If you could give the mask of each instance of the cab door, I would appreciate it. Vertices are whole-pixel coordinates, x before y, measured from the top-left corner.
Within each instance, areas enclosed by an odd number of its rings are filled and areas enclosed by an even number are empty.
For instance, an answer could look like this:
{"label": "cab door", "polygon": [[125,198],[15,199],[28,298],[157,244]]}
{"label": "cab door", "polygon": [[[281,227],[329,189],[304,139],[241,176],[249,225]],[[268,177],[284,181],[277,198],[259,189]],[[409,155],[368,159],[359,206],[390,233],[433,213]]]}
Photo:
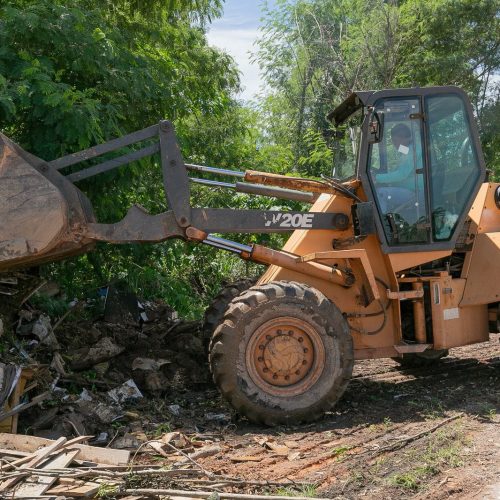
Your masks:
{"label": "cab door", "polygon": [[370,145],[368,165],[368,174],[382,223],[385,237],[388,245],[425,244],[429,242],[430,221],[426,191],[425,160],[423,133],[420,99],[416,97],[383,98],[376,103],[375,112],[379,117],[383,117],[382,133],[379,141]]}

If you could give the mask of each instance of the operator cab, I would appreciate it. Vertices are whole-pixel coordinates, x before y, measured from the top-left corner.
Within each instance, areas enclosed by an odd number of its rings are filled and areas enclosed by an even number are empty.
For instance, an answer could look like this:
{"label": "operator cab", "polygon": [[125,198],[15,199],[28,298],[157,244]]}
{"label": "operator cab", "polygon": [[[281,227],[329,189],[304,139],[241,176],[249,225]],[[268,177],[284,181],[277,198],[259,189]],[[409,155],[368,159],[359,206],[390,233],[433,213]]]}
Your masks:
{"label": "operator cab", "polygon": [[460,229],[482,182],[485,177],[485,167],[483,162],[477,130],[472,115],[472,109],[466,94],[456,87],[432,87],[354,93],[328,116],[336,126],[346,122],[357,113],[361,114],[361,136],[357,158],[357,176],[361,178],[368,198],[377,208],[376,222],[384,250],[388,253],[410,251],[423,251],[453,248]]}

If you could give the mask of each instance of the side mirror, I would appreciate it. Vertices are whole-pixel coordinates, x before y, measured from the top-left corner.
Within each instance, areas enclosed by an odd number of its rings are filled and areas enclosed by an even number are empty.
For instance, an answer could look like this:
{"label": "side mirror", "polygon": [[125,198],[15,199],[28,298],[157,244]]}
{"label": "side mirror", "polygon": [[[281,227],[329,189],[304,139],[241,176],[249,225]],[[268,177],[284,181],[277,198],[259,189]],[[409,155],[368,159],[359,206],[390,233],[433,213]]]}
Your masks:
{"label": "side mirror", "polygon": [[379,143],[383,135],[384,123],[384,114],[380,113],[375,110],[373,110],[370,115],[369,119],[368,130],[369,135],[368,136],[368,141],[370,144]]}

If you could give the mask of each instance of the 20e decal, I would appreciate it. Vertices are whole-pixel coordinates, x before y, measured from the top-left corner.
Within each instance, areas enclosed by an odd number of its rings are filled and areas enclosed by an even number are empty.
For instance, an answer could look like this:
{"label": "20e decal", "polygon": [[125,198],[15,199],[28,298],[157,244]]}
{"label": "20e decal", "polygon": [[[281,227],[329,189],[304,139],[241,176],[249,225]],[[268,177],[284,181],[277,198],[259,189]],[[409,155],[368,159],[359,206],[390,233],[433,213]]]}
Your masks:
{"label": "20e decal", "polygon": [[266,227],[277,225],[284,228],[312,228],[313,224],[314,214],[304,214],[298,213],[294,214],[286,213],[282,213],[278,212],[272,216],[272,220],[267,220],[265,224]]}

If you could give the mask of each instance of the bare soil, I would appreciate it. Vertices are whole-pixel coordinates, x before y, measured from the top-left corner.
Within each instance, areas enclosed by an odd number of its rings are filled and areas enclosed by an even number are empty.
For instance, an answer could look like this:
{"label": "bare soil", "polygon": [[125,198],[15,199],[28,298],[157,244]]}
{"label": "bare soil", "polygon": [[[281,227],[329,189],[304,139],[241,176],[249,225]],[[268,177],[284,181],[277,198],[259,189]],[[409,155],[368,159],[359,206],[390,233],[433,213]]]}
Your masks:
{"label": "bare soil", "polygon": [[357,362],[352,380],[344,396],[334,410],[313,424],[271,428],[258,427],[233,415],[232,421],[206,421],[210,413],[231,413],[214,389],[209,386],[202,392],[191,391],[176,395],[183,412],[181,416],[170,420],[170,427],[217,442],[222,450],[212,456],[196,459],[206,470],[250,480],[310,482],[316,486],[299,494],[329,498],[419,498],[423,499],[460,498],[498,498],[500,479],[500,336],[492,334],[490,342],[451,350],[450,355],[431,367],[412,369],[402,368],[393,360],[370,360]]}

